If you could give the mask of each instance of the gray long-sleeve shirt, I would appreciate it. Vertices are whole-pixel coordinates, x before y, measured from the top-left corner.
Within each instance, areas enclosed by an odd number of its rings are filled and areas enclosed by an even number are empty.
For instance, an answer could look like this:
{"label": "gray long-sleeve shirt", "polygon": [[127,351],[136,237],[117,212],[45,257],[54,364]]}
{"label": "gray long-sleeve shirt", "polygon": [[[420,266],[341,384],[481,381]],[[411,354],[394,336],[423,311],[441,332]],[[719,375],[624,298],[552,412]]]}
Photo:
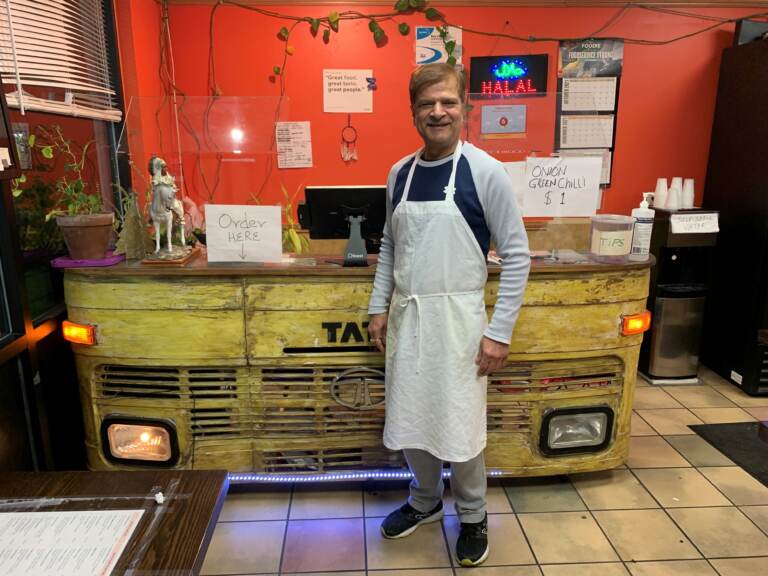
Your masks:
{"label": "gray long-sleeve shirt", "polygon": [[[502,260],[499,290],[493,315],[485,334],[489,339],[509,344],[519,312],[530,266],[530,257],[527,238],[519,209],[516,204],[511,182],[501,163],[473,145],[466,143],[462,147],[462,154],[457,166],[455,202],[467,221],[482,251],[486,256],[492,240],[498,255]],[[396,163],[390,171],[387,183],[387,215],[373,288],[368,310],[369,314],[386,313],[395,287],[394,274],[394,244],[398,240],[392,236],[391,221],[393,211],[402,198],[406,179],[414,157],[409,155]],[[448,182],[452,166],[452,156],[431,162],[420,161],[415,170],[408,201],[436,201],[445,199],[444,187]]]}

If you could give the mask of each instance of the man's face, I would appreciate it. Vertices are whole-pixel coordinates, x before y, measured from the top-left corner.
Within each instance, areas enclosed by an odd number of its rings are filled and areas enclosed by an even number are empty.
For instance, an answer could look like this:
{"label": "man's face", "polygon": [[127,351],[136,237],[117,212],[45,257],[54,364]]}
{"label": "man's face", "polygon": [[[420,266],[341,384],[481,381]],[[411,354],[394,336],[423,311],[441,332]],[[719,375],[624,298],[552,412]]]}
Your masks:
{"label": "man's face", "polygon": [[464,109],[455,80],[452,78],[424,88],[416,98],[413,109],[414,123],[425,144],[426,152],[433,156],[441,157],[451,151],[459,139],[464,121]]}

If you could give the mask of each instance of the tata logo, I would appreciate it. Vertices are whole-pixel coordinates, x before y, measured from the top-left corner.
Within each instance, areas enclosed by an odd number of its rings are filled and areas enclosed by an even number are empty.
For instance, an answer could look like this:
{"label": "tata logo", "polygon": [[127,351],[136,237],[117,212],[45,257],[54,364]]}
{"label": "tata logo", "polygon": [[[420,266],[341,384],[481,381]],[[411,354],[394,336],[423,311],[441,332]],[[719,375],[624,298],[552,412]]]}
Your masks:
{"label": "tata logo", "polygon": [[[374,409],[382,405],[385,400],[383,392],[385,375],[382,371],[370,368],[356,367],[342,372],[335,377],[331,383],[330,388],[331,397],[340,405],[351,409],[361,411]],[[374,398],[371,392],[371,387],[377,387],[380,397]]]}
{"label": "tata logo", "polygon": [[359,325],[354,322],[349,322],[345,323],[339,322],[322,322],[321,327],[326,330],[328,343],[348,343],[351,341],[358,343],[364,343],[367,339],[367,330],[368,322],[366,321]]}

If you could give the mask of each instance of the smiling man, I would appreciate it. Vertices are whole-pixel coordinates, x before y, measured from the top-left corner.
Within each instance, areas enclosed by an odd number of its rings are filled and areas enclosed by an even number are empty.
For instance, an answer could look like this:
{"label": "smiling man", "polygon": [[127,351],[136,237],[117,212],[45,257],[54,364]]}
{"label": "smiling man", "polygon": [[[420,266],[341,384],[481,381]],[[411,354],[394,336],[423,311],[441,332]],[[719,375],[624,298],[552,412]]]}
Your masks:
{"label": "smiling man", "polygon": [[[380,530],[387,539],[409,536],[419,525],[439,520],[443,515],[443,461],[451,464],[451,485],[461,526],[455,552],[461,566],[475,566],[488,557],[485,461],[487,375],[503,366],[522,299],[530,264],[527,239],[510,181],[500,162],[460,139],[465,117],[463,76],[446,63],[421,66],[412,74],[409,89],[414,124],[425,147],[394,164],[388,179],[388,212],[369,309],[371,341],[386,355],[386,413],[384,444],[392,450],[403,450],[413,475],[408,502],[385,518]],[[485,314],[484,289],[487,278],[486,259],[492,240],[503,262],[498,295],[490,325]]]}

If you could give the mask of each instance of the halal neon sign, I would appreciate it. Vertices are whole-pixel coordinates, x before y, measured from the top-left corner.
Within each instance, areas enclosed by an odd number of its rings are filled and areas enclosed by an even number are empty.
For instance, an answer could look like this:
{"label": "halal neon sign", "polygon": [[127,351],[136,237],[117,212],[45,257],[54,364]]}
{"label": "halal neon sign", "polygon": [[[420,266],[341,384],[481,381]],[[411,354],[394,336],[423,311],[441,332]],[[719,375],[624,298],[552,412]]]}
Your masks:
{"label": "halal neon sign", "polygon": [[526,75],[528,71],[527,67],[518,58],[512,61],[508,60],[503,60],[493,65],[491,71],[495,78],[499,80],[507,80],[520,78]]}
{"label": "halal neon sign", "polygon": [[540,55],[515,55],[488,57],[471,57],[470,92],[488,96],[507,96],[540,94],[546,92],[548,64],[548,57],[545,53]]}

